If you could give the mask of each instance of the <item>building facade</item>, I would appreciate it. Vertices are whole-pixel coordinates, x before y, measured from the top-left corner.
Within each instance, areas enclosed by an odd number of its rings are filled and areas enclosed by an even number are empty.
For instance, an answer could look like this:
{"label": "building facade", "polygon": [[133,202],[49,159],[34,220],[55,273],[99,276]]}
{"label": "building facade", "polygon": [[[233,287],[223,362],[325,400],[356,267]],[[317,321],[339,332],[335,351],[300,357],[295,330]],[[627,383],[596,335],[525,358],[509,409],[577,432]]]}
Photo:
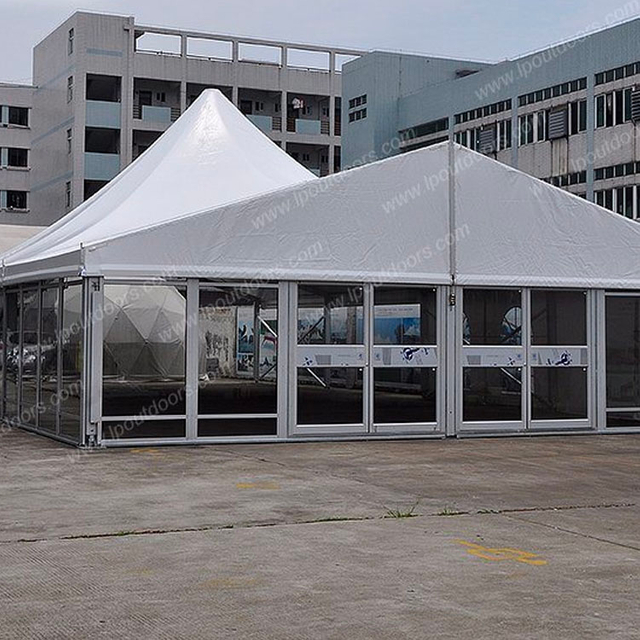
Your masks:
{"label": "building facade", "polygon": [[0,224],[29,224],[31,206],[30,185],[31,159],[31,130],[33,87],[25,85],[9,84],[0,83]]}
{"label": "building facade", "polygon": [[[380,158],[450,139],[634,219],[640,218],[640,150],[636,141],[640,116],[640,20],[633,20],[515,60],[473,68],[453,69],[446,61],[377,52],[369,53],[345,66],[343,77],[344,113],[343,159],[345,166]],[[366,112],[355,102],[366,103]]]}
{"label": "building facade", "polygon": [[77,12],[34,48],[34,96],[32,202],[31,224],[50,224],[95,193],[150,146],[206,88],[218,88],[270,138],[317,175],[328,175],[341,167],[341,66],[361,53],[357,51],[141,26],[135,23],[135,18]]}

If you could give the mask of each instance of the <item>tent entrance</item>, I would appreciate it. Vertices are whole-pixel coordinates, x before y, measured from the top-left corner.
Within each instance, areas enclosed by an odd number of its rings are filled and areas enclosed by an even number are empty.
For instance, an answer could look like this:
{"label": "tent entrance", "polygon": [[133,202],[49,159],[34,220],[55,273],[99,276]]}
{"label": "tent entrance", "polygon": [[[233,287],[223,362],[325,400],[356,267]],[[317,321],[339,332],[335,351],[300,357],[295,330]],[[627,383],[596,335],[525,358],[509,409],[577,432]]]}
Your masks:
{"label": "tent entrance", "polygon": [[458,342],[461,354],[457,368],[457,432],[546,431],[561,429],[583,430],[593,427],[593,417],[591,393],[592,355],[590,297],[586,291],[561,290],[480,289],[468,288],[461,291],[462,300],[458,310]]}
{"label": "tent entrance", "polygon": [[294,288],[292,306],[298,312],[292,325],[294,365],[290,390],[292,423],[290,434],[296,436],[378,434],[431,434],[443,429],[444,422],[440,413],[443,409],[442,395],[440,333],[444,329],[438,321],[445,292],[432,287],[306,284]]}

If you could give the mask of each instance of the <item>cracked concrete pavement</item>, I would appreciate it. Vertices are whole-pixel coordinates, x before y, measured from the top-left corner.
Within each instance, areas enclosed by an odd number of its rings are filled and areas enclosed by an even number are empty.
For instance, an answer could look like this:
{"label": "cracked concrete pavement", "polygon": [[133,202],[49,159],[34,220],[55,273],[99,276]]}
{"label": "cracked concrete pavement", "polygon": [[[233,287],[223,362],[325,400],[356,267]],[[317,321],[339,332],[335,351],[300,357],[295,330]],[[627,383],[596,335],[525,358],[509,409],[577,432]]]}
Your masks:
{"label": "cracked concrete pavement", "polygon": [[148,448],[83,452],[13,429],[0,439],[0,638],[363,638],[640,638],[640,613],[637,603],[640,581],[640,436],[553,437]]}

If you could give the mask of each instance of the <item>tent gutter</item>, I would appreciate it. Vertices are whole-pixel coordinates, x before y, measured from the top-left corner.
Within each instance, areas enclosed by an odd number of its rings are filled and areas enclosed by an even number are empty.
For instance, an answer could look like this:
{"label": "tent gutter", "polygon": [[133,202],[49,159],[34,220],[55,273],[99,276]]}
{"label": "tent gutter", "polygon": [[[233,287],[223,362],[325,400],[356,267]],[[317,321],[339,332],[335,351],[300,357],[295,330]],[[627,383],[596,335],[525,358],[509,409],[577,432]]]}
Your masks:
{"label": "tent gutter", "polygon": [[65,277],[78,277],[83,275],[82,250],[78,250],[61,256],[57,256],[14,265],[2,263],[0,278],[0,285],[5,286],[38,280]]}

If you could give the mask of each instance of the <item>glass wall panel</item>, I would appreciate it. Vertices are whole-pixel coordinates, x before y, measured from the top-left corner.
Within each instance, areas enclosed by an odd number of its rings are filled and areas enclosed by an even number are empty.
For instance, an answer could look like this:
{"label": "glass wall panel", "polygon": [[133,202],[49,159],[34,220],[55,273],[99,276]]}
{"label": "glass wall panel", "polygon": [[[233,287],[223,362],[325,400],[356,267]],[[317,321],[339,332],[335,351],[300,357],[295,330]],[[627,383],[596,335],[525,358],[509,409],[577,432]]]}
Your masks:
{"label": "glass wall panel", "polygon": [[361,369],[353,368],[316,368],[312,369],[298,368],[297,413],[297,421],[299,425],[320,424],[363,424],[363,375]]}
{"label": "glass wall panel", "polygon": [[39,312],[39,295],[38,290],[22,291],[22,306],[23,322],[22,326],[21,373],[21,401],[20,420],[21,424],[32,427],[37,427],[38,407],[37,389],[38,383],[38,334]]}
{"label": "glass wall panel", "polygon": [[607,408],[620,408],[627,407],[640,408],[640,297],[628,296],[609,296],[606,301],[606,362]]}
{"label": "glass wall panel", "polygon": [[5,373],[6,369],[5,365],[6,347],[6,335],[5,318],[6,314],[5,307],[5,293],[4,289],[0,288],[0,419],[4,418],[5,388]]}
{"label": "glass wall panel", "polygon": [[587,373],[586,369],[575,367],[533,367],[532,372],[532,420],[562,420],[587,418]]}
{"label": "glass wall panel", "polygon": [[177,419],[155,420],[151,419],[147,420],[141,419],[136,419],[120,421],[109,421],[103,422],[102,433],[103,440],[115,440],[141,438],[180,438],[185,437],[186,431],[186,423],[185,419]]}
{"label": "glass wall panel", "polygon": [[463,325],[463,338],[464,344],[475,345],[522,345],[522,330],[521,293],[517,290],[464,289],[463,308],[464,312]]}
{"label": "glass wall panel", "polygon": [[351,344],[363,344],[363,290],[362,286],[336,285],[305,285],[298,286],[298,344],[330,344],[334,345]]}
{"label": "glass wall panel", "polygon": [[374,294],[374,341],[376,345],[436,345],[436,293],[434,289],[391,287],[376,287]]}
{"label": "glass wall panel", "polygon": [[69,285],[65,284],[63,289],[62,312],[62,331],[59,342],[62,361],[62,377],[59,401],[60,411],[60,435],[76,440],[80,440],[81,432],[82,376],[83,358],[83,283]]}
{"label": "glass wall panel", "polygon": [[231,419],[225,418],[211,419],[201,418],[198,423],[198,437],[218,437],[227,436],[242,437],[240,436],[276,435],[277,431],[277,420],[273,418]]}
{"label": "glass wall panel", "polygon": [[18,389],[20,354],[20,314],[21,306],[19,302],[20,293],[16,291],[11,291],[6,293],[6,344],[4,345],[6,374],[5,381],[5,414],[7,418],[16,420],[19,412],[18,403]]}
{"label": "glass wall panel", "polygon": [[522,417],[521,403],[521,368],[503,368],[499,367],[485,368],[464,368],[463,373],[464,384],[463,403],[463,421],[520,421]]}
{"label": "glass wall panel", "polygon": [[436,421],[436,370],[429,368],[376,368],[374,372],[374,422],[378,424],[385,423],[424,423]]}
{"label": "glass wall panel", "polygon": [[[182,415],[186,413],[185,365],[186,351],[186,288],[166,285],[144,285],[106,284],[104,288],[103,353],[103,416],[127,416],[151,419],[159,415]],[[148,428],[157,437],[175,427],[159,421]],[[136,433],[145,433],[146,426],[135,427]]]}
{"label": "glass wall panel", "polygon": [[631,411],[627,412],[607,412],[607,421],[606,426],[609,428],[633,428],[640,427],[640,411]]}
{"label": "glass wall panel", "polygon": [[40,329],[40,354],[41,370],[40,381],[41,385],[39,415],[39,427],[44,430],[55,433],[57,428],[58,398],[58,346],[59,292],[58,288],[49,288],[42,291],[41,306],[42,311]]}
{"label": "glass wall panel", "polygon": [[[231,414],[277,414],[277,408],[278,289],[274,288],[246,288],[241,286],[236,288],[230,287],[209,288],[201,290],[199,306],[199,371],[198,412],[200,416]],[[235,420],[223,421],[217,426],[210,421],[199,420],[199,435],[261,435],[266,427],[264,421],[256,421],[253,433],[251,423],[237,424]],[[236,433],[224,432],[227,427]]]}
{"label": "glass wall panel", "polygon": [[531,294],[532,324],[532,345],[587,345],[586,314],[586,294],[582,291],[555,291],[533,290]]}

